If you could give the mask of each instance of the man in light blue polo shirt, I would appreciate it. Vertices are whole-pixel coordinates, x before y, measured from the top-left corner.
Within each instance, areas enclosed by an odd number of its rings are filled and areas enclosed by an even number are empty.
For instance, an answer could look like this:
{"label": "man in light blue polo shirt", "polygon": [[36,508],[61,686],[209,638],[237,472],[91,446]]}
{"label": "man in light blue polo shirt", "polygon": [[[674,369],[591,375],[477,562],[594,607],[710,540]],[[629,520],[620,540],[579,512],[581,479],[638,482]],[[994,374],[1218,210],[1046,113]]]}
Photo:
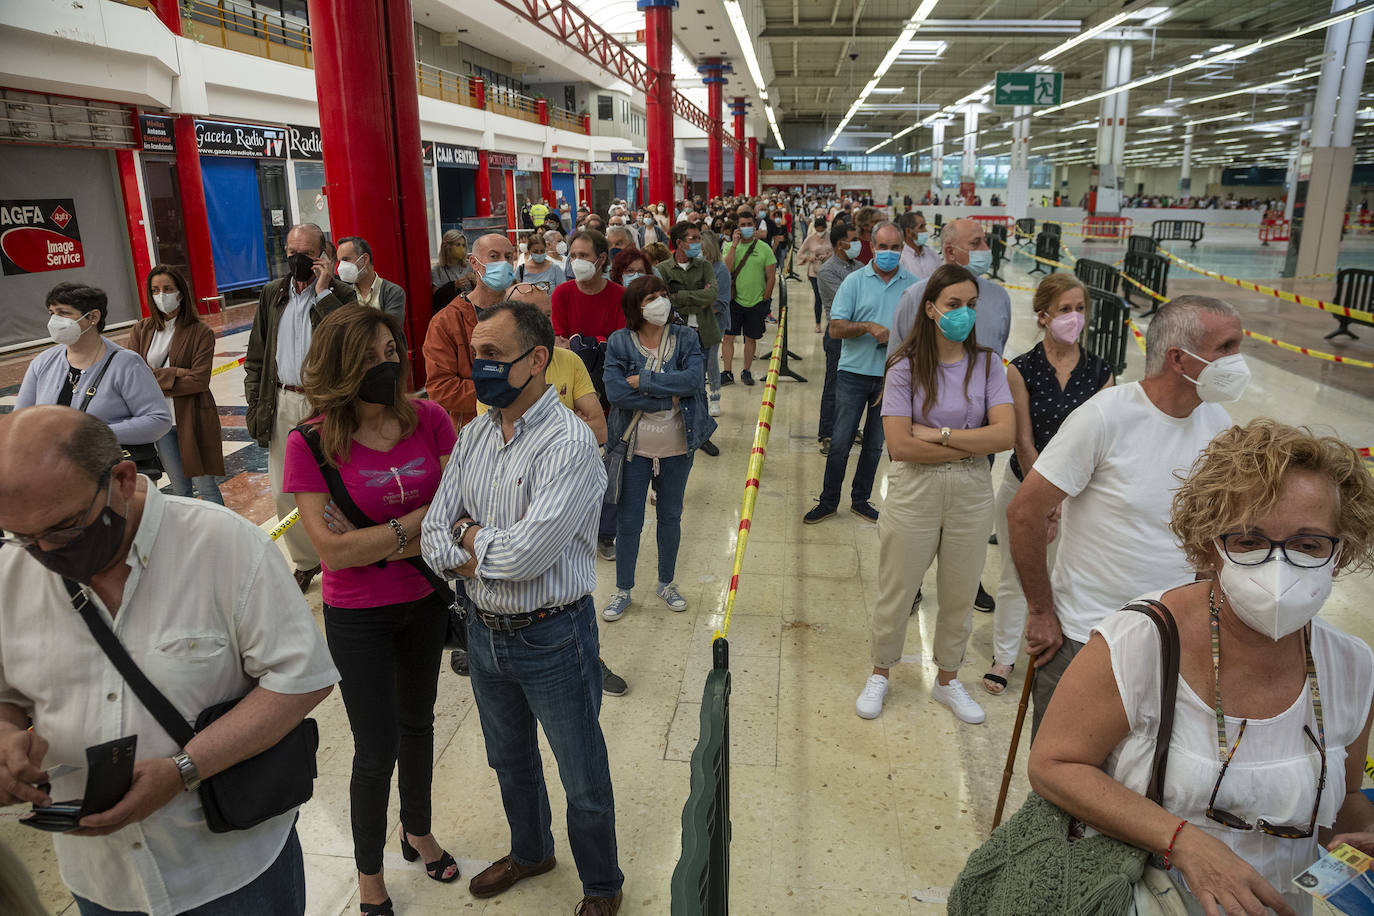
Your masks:
{"label": "man in light blue polo shirt", "polygon": [[862,448],[851,486],[851,511],[863,518],[876,522],[878,513],[869,500],[885,441],[880,413],[890,325],[902,294],[918,279],[900,266],[904,235],[894,223],[887,221],[877,224],[870,235],[875,256],[867,266],[848,275],[839,286],[831,306],[827,335],[842,341],[835,387],[835,420],[819,504],[804,516],[804,523],[815,524],[837,513],[848,459],[862,419],[864,425]]}

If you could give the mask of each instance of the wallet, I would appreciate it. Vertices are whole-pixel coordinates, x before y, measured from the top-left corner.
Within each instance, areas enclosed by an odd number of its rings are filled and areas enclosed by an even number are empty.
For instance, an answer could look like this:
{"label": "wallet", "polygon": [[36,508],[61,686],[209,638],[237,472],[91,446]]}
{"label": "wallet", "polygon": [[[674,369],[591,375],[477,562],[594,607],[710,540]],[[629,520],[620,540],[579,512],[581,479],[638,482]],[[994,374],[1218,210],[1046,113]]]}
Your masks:
{"label": "wallet", "polygon": [[132,787],[137,735],[133,735],[86,748],[88,773],[85,790],[81,799],[54,803],[48,806],[34,806],[32,813],[19,822],[33,828],[53,832],[64,832],[76,829],[82,817],[107,811],[121,801]]}

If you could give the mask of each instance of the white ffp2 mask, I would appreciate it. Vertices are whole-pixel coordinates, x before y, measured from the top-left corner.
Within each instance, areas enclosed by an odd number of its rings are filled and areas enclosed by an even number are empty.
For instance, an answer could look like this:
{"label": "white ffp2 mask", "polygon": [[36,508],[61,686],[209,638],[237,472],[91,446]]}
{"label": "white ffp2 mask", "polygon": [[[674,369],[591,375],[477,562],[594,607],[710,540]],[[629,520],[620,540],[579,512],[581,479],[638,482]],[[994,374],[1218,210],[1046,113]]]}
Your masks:
{"label": "white ffp2 mask", "polygon": [[1333,581],[1332,565],[1338,561],[1338,557],[1329,564],[1314,568],[1296,567],[1278,555],[1256,566],[1237,565],[1223,554],[1219,579],[1222,589],[1236,614],[1247,626],[1275,641],[1299,630],[1315,617],[1332,591]]}
{"label": "white ffp2 mask", "polygon": [[1212,403],[1228,402],[1238,400],[1247,388],[1251,377],[1251,373],[1243,356],[1238,353],[1224,356],[1209,362],[1191,351],[1183,350],[1190,355],[1207,364],[1195,380],[1184,375],[1196,384],[1198,395],[1202,401]]}
{"label": "white ffp2 mask", "polygon": [[671,301],[665,297],[660,296],[645,304],[642,310],[645,319],[656,326],[665,326],[671,314]]}

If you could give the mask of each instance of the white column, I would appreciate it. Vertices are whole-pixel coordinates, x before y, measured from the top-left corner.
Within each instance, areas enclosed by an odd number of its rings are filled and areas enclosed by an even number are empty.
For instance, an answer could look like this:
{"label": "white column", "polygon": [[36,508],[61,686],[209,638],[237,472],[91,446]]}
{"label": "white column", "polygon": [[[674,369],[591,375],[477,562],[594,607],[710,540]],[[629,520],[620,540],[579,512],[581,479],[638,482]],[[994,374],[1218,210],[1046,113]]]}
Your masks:
{"label": "white column", "polygon": [[[1323,63],[1319,79],[1313,113],[1313,126],[1311,142],[1312,147],[1328,147],[1333,145],[1332,136],[1342,72],[1345,64],[1352,21],[1346,19],[1327,28],[1323,56]],[[1333,0],[1331,9],[1332,13],[1338,13],[1353,5],[1354,0]]]}
{"label": "white column", "polygon": [[1014,219],[1026,218],[1029,205],[1029,168],[1028,159],[1031,117],[1031,106],[1017,106],[1013,110],[1012,136],[1007,191],[1006,195],[1008,212]]}
{"label": "white column", "polygon": [[1291,221],[1294,213],[1299,161],[1303,152],[1310,143],[1312,124],[1313,103],[1309,101],[1305,104],[1303,113],[1293,150],[1289,158],[1286,180],[1287,191],[1283,219]]}
{"label": "white column", "polygon": [[932,195],[938,197],[940,191],[943,166],[944,140],[945,120],[936,120],[931,124],[932,134],[932,158],[931,189]]}
{"label": "white column", "polygon": [[[1096,159],[1099,163],[1111,161],[1113,146],[1113,137],[1112,128],[1115,122],[1117,94],[1106,96],[1100,103],[1100,113],[1097,140],[1097,154]],[[1105,90],[1114,87],[1117,73],[1120,48],[1118,44],[1113,44],[1107,47],[1103,73],[1102,88]]]}
{"label": "white column", "polygon": [[1368,51],[1374,26],[1374,12],[1369,12],[1349,21],[1350,29],[1340,88],[1340,96],[1336,112],[1331,146],[1341,147],[1353,145],[1353,135]]}
{"label": "white column", "polygon": [[1179,197],[1184,198],[1191,196],[1191,157],[1194,138],[1194,128],[1190,125],[1185,131],[1180,168]]}
{"label": "white column", "polygon": [[964,116],[964,132],[962,140],[961,178],[963,182],[974,182],[976,177],[976,160],[978,120],[978,113],[974,103],[970,103],[965,109]]}
{"label": "white column", "polygon": [[[1116,103],[1113,130],[1113,154],[1111,159],[1120,171],[1124,162],[1124,156],[1129,97],[1129,92],[1124,91],[1115,94]],[[1131,80],[1132,48],[1129,43],[1122,42],[1119,49],[1117,74],[1114,86],[1127,84]]]}

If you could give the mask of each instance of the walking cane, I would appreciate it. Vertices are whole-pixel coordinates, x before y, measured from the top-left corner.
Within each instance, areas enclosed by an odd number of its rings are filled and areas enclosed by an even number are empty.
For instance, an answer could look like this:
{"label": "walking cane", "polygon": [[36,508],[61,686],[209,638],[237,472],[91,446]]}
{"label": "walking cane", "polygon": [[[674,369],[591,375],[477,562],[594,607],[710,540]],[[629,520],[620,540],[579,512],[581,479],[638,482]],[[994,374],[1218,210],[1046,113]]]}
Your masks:
{"label": "walking cane", "polygon": [[992,825],[995,830],[1000,824],[1013,771],[1013,767],[1017,752],[1033,684],[1038,670],[1034,663],[1037,656],[1029,656],[1030,666],[1024,681],[1015,722]]}

